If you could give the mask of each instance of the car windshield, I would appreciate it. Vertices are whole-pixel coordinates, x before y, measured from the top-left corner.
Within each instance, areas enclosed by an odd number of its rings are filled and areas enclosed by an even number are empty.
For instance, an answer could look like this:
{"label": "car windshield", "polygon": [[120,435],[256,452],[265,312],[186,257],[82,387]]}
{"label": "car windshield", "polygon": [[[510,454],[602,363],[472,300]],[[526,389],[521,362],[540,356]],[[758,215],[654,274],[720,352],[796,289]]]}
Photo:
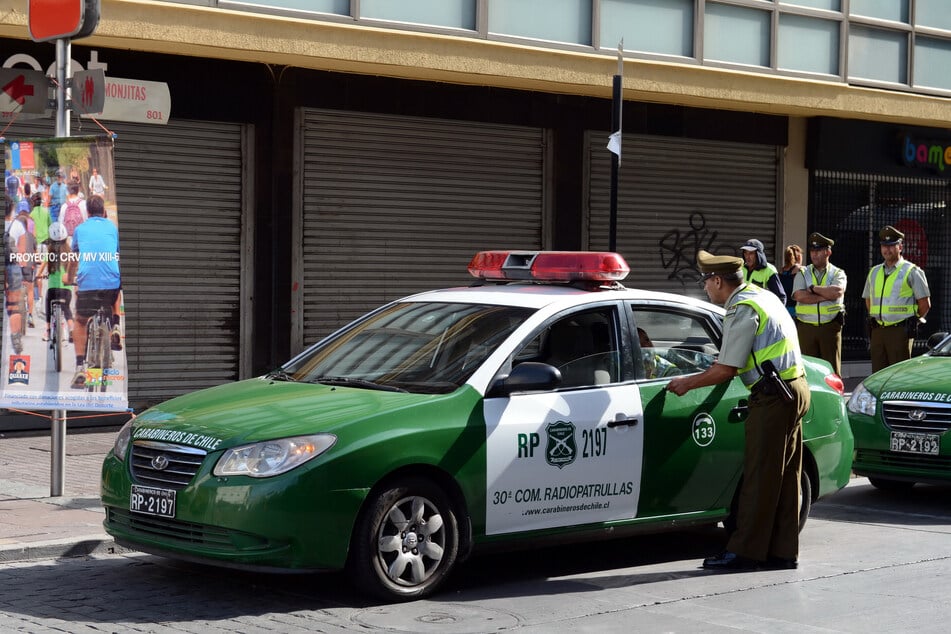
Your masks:
{"label": "car windshield", "polygon": [[534,310],[526,308],[476,304],[407,302],[392,305],[366,318],[333,338],[321,343],[283,367],[278,373],[285,380],[419,393],[448,393],[462,385],[479,366]]}
{"label": "car windshield", "polygon": [[951,337],[945,337],[943,341],[938,345],[930,351],[931,356],[951,356]]}

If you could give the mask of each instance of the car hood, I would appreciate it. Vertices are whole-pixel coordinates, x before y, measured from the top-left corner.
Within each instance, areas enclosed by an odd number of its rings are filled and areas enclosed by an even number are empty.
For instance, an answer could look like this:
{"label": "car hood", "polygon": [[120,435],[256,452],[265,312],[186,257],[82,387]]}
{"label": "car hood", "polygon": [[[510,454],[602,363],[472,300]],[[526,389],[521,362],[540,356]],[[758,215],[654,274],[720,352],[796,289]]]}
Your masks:
{"label": "car hood", "polygon": [[919,356],[888,367],[868,377],[864,382],[865,388],[883,400],[912,400],[946,402],[951,402],[951,358],[943,357]]}
{"label": "car hood", "polygon": [[334,431],[337,427],[423,403],[441,399],[447,396],[390,392],[315,384],[305,384],[256,378],[198,391],[178,397],[148,409],[136,418],[132,436],[134,440],[146,439],[189,445],[208,450],[223,449],[241,444],[291,436]]}

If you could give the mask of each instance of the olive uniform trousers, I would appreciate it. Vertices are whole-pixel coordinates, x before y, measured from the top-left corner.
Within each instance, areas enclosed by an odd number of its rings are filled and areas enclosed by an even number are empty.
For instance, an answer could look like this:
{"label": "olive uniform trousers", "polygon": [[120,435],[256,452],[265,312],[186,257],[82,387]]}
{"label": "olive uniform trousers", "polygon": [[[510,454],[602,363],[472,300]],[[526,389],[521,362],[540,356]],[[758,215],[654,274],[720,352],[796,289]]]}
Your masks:
{"label": "olive uniform trousers", "polygon": [[908,336],[903,321],[895,325],[873,327],[870,332],[870,354],[873,373],[895,363],[911,358],[911,352],[914,340]]}
{"label": "olive uniform trousers", "polygon": [[831,364],[834,372],[841,376],[841,350],[843,322],[840,317],[831,321],[816,325],[796,320],[796,324],[800,346],[802,354],[813,356],[826,360]]}
{"label": "olive uniform trousers", "polygon": [[788,404],[780,395],[767,394],[755,387],[751,394],[748,418],[745,423],[744,473],[737,514],[737,528],[728,541],[727,550],[752,560],[765,561],[771,556],[795,561],[798,557],[799,535],[799,502],[802,461],[802,433],[801,420],[810,405],[810,394],[808,384],[804,376],[787,382],[794,397]]}

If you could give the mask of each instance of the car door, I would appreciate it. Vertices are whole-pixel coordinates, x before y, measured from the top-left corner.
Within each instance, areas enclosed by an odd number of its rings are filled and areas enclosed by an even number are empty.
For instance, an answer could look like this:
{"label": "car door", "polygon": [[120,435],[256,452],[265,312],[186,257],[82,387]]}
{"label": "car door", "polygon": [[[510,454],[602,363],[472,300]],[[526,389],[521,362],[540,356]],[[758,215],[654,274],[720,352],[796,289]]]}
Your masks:
{"label": "car door", "polygon": [[637,512],[643,445],[642,413],[638,390],[631,385],[632,369],[622,352],[623,332],[629,327],[618,302],[607,302],[596,307],[573,310],[551,318],[514,353],[503,372],[527,361],[547,363],[559,369],[563,382],[552,389],[485,398],[484,404],[487,458],[486,535],[492,535],[581,525],[633,518]]}
{"label": "car door", "polygon": [[640,517],[682,515],[728,507],[741,472],[744,441],[743,421],[748,403],[748,391],[737,378],[720,385],[695,389],[680,397],[665,390],[671,376],[701,372],[715,362],[721,339],[721,323],[718,315],[693,306],[644,301],[628,303],[628,311],[637,334],[637,384],[644,409],[644,462],[638,513]]}

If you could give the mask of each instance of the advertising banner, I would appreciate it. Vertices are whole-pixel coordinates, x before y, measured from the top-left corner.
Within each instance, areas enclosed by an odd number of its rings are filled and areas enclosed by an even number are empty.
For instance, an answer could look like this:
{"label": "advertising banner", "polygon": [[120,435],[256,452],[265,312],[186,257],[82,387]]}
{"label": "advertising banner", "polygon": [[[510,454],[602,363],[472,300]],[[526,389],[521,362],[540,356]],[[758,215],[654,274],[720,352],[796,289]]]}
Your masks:
{"label": "advertising banner", "polygon": [[5,175],[4,287],[5,297],[0,385],[0,406],[30,410],[69,410],[120,411],[128,408],[128,380],[124,330],[125,322],[119,263],[118,200],[116,195],[113,140],[102,137],[69,137],[4,143]]}

